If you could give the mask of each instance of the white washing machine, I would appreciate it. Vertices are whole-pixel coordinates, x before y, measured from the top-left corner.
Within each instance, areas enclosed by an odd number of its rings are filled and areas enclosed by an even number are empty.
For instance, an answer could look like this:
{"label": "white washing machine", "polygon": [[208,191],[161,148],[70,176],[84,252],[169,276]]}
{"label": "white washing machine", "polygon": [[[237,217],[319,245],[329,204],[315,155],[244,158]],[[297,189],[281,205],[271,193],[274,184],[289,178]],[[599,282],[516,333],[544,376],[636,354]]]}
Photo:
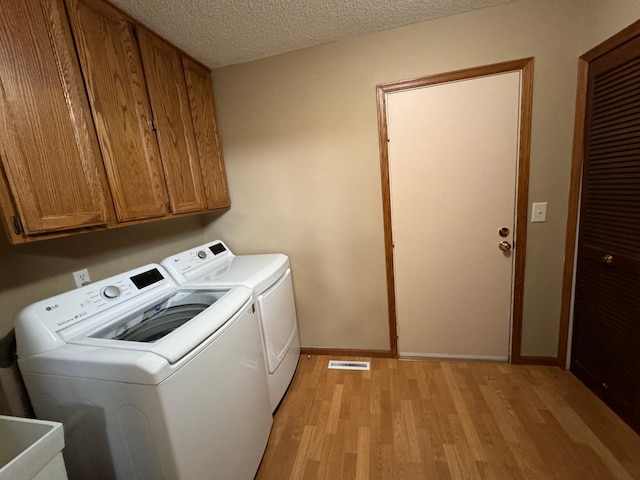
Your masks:
{"label": "white washing machine", "polygon": [[165,258],[161,263],[180,285],[188,285],[192,288],[229,288],[240,285],[250,288],[254,294],[259,314],[268,378],[271,409],[275,410],[285,393],[294,375],[300,355],[300,346],[289,258],[282,254],[244,255],[235,256],[222,241],[217,240]]}
{"label": "white washing machine", "polygon": [[201,288],[179,287],[161,266],[153,264],[32,304],[19,314],[16,321],[18,363],[37,417],[64,422],[66,448],[64,452],[70,479],[201,479],[205,478],[250,480],[254,478],[266,446],[272,422],[258,314],[255,310],[251,290],[242,286],[230,288]]}

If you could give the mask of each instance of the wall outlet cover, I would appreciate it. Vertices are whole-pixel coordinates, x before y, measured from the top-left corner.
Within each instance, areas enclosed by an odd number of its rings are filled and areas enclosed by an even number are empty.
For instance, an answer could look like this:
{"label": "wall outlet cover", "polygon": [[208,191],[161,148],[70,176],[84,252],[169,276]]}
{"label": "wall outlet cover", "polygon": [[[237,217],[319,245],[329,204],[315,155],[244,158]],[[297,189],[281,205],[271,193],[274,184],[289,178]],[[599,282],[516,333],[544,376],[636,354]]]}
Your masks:
{"label": "wall outlet cover", "polygon": [[78,287],[79,287],[87,285],[91,283],[90,275],[89,274],[88,269],[84,269],[74,272],[73,273],[74,280],[77,288]]}

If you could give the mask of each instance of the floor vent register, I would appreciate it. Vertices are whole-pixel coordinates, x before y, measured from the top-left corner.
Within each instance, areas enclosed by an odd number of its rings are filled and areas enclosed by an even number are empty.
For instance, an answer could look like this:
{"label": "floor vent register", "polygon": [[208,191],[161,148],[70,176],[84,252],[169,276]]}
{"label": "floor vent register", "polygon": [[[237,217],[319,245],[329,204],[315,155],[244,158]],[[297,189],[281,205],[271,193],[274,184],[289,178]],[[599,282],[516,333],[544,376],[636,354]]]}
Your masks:
{"label": "floor vent register", "polygon": [[329,369],[359,370],[370,370],[370,362],[341,361],[335,360],[330,360],[328,366]]}

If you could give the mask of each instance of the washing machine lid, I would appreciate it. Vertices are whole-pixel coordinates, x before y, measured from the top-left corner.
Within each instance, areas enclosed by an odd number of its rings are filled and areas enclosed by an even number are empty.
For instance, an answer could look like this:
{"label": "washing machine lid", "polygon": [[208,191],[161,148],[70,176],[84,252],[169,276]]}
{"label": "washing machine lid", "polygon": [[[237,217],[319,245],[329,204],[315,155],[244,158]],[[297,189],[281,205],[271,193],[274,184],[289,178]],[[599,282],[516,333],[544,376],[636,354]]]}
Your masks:
{"label": "washing machine lid", "polygon": [[[149,308],[145,307],[132,312],[126,316],[94,333],[88,337],[95,338],[148,343],[154,343],[188,322],[218,301],[227,292],[223,291],[191,290],[178,290]],[[216,319],[217,327],[225,322],[221,317]]]}
{"label": "washing machine lid", "polygon": [[289,265],[289,258],[283,254],[234,255],[221,241],[217,240],[211,243],[199,246],[164,259],[161,263],[179,284],[187,284],[192,287],[229,287],[235,285],[243,285],[250,289],[257,294],[263,292],[285,273]]}
{"label": "washing machine lid", "polygon": [[76,333],[73,329],[61,332],[61,337],[70,344],[87,345],[118,350],[128,350],[153,353],[162,357],[172,364],[176,363],[186,356],[204,341],[217,334],[233,316],[252,300],[251,291],[243,287],[228,289],[179,289],[129,312],[125,315],[109,319],[93,331]]}
{"label": "washing machine lid", "polygon": [[[16,318],[15,327],[19,359],[23,359],[72,345],[86,345],[108,348],[107,355],[114,349],[155,353],[172,363],[181,358],[216,331],[245,305],[251,302],[251,291],[245,287],[231,288],[208,287],[206,292],[195,292],[187,287],[181,290],[161,265],[150,264],[35,303],[22,310]],[[139,335],[120,339],[115,338],[125,330],[113,331],[112,327],[128,325],[129,330],[136,324],[135,317],[145,325],[135,328]],[[168,310],[172,313],[153,317],[154,321],[149,323],[156,308],[158,312]],[[190,302],[201,305],[200,309],[186,306]]]}

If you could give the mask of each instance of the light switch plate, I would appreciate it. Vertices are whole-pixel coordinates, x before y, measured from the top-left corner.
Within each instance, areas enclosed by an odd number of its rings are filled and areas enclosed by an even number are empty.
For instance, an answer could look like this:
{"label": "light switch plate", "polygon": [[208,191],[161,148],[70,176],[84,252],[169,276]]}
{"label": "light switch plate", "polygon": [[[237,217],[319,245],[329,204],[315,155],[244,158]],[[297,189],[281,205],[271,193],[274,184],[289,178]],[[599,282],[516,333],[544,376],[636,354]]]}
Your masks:
{"label": "light switch plate", "polygon": [[534,223],[542,222],[546,222],[547,210],[547,202],[539,202],[537,203],[533,203],[532,206],[531,222]]}

